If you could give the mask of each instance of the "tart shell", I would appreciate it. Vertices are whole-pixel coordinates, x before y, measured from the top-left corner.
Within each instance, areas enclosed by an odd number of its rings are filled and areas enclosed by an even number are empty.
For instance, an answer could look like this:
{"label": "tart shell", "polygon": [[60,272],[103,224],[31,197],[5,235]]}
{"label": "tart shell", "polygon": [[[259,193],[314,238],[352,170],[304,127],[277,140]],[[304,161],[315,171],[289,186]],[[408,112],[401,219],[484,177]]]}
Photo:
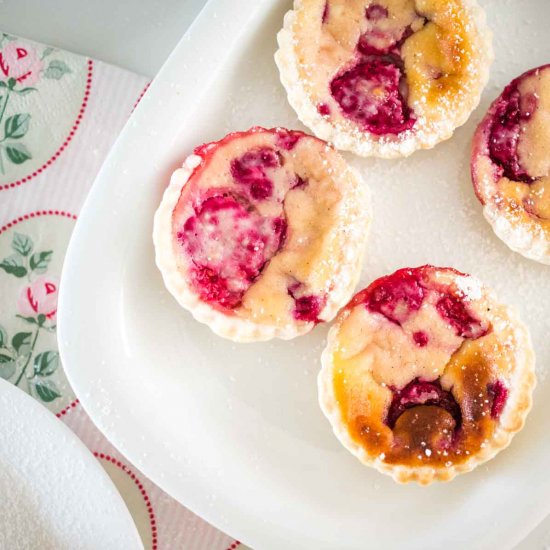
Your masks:
{"label": "tart shell", "polygon": [[[242,343],[266,341],[275,338],[288,340],[307,333],[315,326],[314,322],[289,323],[281,326],[256,323],[243,317],[227,314],[204,302],[190,286],[178,266],[178,260],[173,241],[172,216],[184,188],[196,171],[200,169],[204,159],[195,153],[185,160],[182,167],[174,172],[154,218],[153,240],[155,247],[155,261],[161,273],[166,287],[181,306],[189,311],[196,320],[207,325],[218,335],[233,341]],[[362,262],[371,221],[371,203],[369,190],[353,167],[348,167],[354,182],[354,186],[345,202],[345,231],[340,231],[339,236],[346,260],[339,265],[333,274],[334,289],[328,294],[326,303],[319,317],[321,321],[331,321],[337,314],[341,307],[348,302],[358,282],[362,266]],[[262,132],[264,128],[253,128],[249,132]]]}
{"label": "tart shell", "polygon": [[300,77],[297,57],[295,51],[296,39],[294,29],[298,10],[303,8],[304,0],[295,0],[294,9],[287,12],[284,18],[284,25],[277,37],[279,48],[275,55],[275,60],[280,72],[280,79],[287,93],[289,102],[302,122],[319,138],[334,144],[337,149],[352,152],[363,157],[377,157],[391,159],[409,156],[417,150],[433,148],[437,144],[450,138],[458,127],[464,124],[479,103],[481,94],[489,79],[490,67],[494,58],[492,43],[492,33],[487,25],[485,13],[476,0],[462,0],[462,4],[471,16],[476,28],[477,43],[473,47],[479,54],[479,61],[476,66],[470,68],[469,78],[475,87],[471,92],[471,98],[463,108],[450,112],[438,122],[435,128],[427,123],[424,116],[419,115],[414,131],[408,131],[394,139],[373,136],[366,132],[362,132],[352,125],[335,125],[320,113],[309,96]]}
{"label": "tart shell", "polygon": [[[492,123],[498,109],[502,94],[494,101],[477,129],[473,139],[472,151],[471,174],[475,194],[483,207],[483,214],[496,235],[512,250],[527,258],[550,266],[550,239],[547,234],[534,219],[519,214],[512,215],[499,206],[497,198],[499,196],[498,185],[493,174],[494,167],[490,163],[487,143],[490,137]],[[512,81],[508,87],[537,71],[550,69],[550,65],[544,65],[535,69],[528,71]]]}
{"label": "tart shell", "polygon": [[[506,322],[514,327],[514,337],[517,343],[516,350],[516,368],[510,382],[511,389],[506,406],[499,420],[499,424],[488,444],[465,462],[444,467],[434,466],[419,467],[385,463],[380,457],[373,457],[357,442],[351,437],[335,394],[333,378],[335,367],[333,357],[338,344],[339,328],[351,311],[347,309],[343,310],[330,330],[328,336],[327,345],[322,354],[321,361],[322,367],[318,377],[319,402],[321,409],[331,424],[335,435],[344,447],[364,464],[392,477],[398,483],[416,482],[424,486],[436,481],[446,482],[451,480],[459,474],[469,472],[481,464],[488,461],[510,444],[514,435],[523,428],[527,416],[532,406],[532,393],[536,384],[535,367],[535,357],[529,332],[512,308],[504,307]],[[494,303],[495,299],[493,293],[480,285],[483,297]]]}

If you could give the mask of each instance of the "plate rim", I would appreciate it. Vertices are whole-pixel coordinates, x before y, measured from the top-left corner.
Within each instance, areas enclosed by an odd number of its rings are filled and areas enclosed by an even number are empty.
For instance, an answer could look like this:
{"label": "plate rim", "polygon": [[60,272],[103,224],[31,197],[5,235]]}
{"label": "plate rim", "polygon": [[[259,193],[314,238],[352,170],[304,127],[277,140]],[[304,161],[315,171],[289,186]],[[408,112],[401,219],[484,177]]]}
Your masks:
{"label": "plate rim", "polygon": [[[70,442],[71,455],[74,455],[76,459],[85,464],[86,470],[93,472],[94,479],[90,483],[95,485],[99,482],[103,485],[105,490],[111,492],[112,507],[119,511],[120,519],[125,516],[125,524],[135,540],[135,548],[143,549],[143,543],[135,522],[120,492],[109,475],[85,444],[69,427],[28,394],[11,383],[0,378],[0,398],[6,397],[9,403],[21,403],[32,416],[33,425],[38,422],[44,426],[48,434],[54,433]],[[29,415],[19,416],[22,425],[30,422]],[[71,485],[67,477],[67,486]],[[120,525],[116,528],[120,532]]]}
{"label": "plate rim", "polygon": [[[219,26],[224,17],[218,14],[225,12],[223,0],[208,0],[205,6],[176,46],[160,70],[150,87],[147,94],[130,118],[109,153],[86,199],[69,244],[61,278],[58,313],[58,333],[59,349],[69,382],[76,390],[79,384],[74,382],[78,366],[70,366],[67,336],[69,332],[70,316],[66,314],[70,307],[70,285],[66,282],[76,275],[71,267],[73,256],[81,234],[86,232],[85,226],[95,197],[112,177],[109,175],[111,168],[120,151],[127,147],[132,125],[144,120],[145,106],[156,97],[161,90],[160,83],[172,69],[175,61],[179,64],[185,56],[188,43],[200,41],[203,35],[212,35],[213,20]],[[217,515],[206,507],[197,504],[196,500],[189,496],[184,500],[172,490],[168,481],[163,478],[155,467],[142,461],[135,461],[126,455],[125,445],[118,440],[115,429],[106,425],[91,396],[82,395],[79,399],[82,405],[94,423],[111,443],[125,455],[130,462],[139,464],[138,468],[152,481],[165,492],[218,529],[228,533],[228,527],[222,523]],[[237,0],[240,8],[231,12],[233,19],[231,23],[237,30],[243,23],[242,18],[252,19],[264,4],[268,4],[272,0]],[[508,540],[511,547],[519,543],[543,521],[550,511],[550,502],[546,509],[531,512],[528,531]],[[232,525],[232,535],[245,542],[252,539],[253,529]],[[235,32],[234,39],[231,44],[216,42],[213,50],[223,51],[228,55],[234,48],[238,39],[239,32]],[[192,57],[187,55],[190,62],[186,70],[191,73],[195,68]],[[234,25],[239,20],[239,26]]]}
{"label": "plate rim", "polygon": [[231,11],[231,25],[234,31],[231,46],[221,41],[214,41],[215,47],[205,44],[211,48],[208,53],[212,56],[228,57],[237,44],[239,35],[246,29],[245,22],[251,20],[262,11],[263,4],[270,4],[272,0],[234,0],[233,7],[238,3],[240,8],[228,10],[228,3],[223,0],[207,0],[205,5],[183,35],[162,66],[151,83],[146,93],[135,108],[110,150],[87,195],[75,225],[64,260],[59,287],[57,317],[57,337],[60,356],[69,383],[79,398],[80,404],[95,425],[109,442],[132,464],[159,488],[189,510],[222,532],[240,541],[250,538],[239,528],[232,528],[233,534],[228,533],[228,527],[222,524],[219,518],[205,506],[200,506],[189,497],[184,501],[175,493],[154,467],[134,460],[127,454],[125,447],[116,437],[115,430],[106,425],[91,396],[83,392],[78,393],[79,384],[76,379],[78,367],[71,366],[69,347],[71,287],[70,280],[75,272],[72,268],[73,259],[81,234],[86,232],[87,219],[91,214],[93,203],[110,178],[110,167],[119,155],[119,150],[124,150],[131,139],[131,128],[146,116],[146,105],[160,93],[163,82],[171,80],[167,76],[175,65],[181,62],[182,58],[188,57],[187,71],[192,71],[195,67],[196,58],[187,53],[188,43],[212,35],[212,21],[216,21],[219,28],[223,26],[221,13]]}

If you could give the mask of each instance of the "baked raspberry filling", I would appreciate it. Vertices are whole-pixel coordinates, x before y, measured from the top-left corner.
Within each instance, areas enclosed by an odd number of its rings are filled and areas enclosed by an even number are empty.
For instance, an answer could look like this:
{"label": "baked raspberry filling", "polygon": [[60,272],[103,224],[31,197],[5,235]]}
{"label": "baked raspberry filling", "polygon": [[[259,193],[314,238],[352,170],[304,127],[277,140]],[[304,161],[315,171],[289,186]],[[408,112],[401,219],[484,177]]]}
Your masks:
{"label": "baked raspberry filling", "polygon": [[[384,25],[390,16],[387,7],[374,3],[366,8],[365,14],[368,24],[367,31],[360,36],[356,49],[357,61],[355,66],[333,79],[330,85],[331,92],[344,115],[355,122],[364,130],[376,135],[399,134],[414,127],[416,119],[407,102],[408,90],[404,66],[400,54],[402,45],[414,33],[411,24],[399,27]],[[419,21],[424,20],[418,16]]]}
{"label": "baked raspberry filling", "polygon": [[[444,292],[436,285],[427,282],[424,276],[425,268],[399,270],[391,275],[381,278],[362,293],[358,294],[351,305],[356,305],[360,300],[372,311],[379,313],[393,323],[401,325],[407,321],[413,313],[420,309],[426,297],[434,294],[438,297],[436,305],[436,309],[439,314],[455,331],[458,336],[467,339],[477,339],[487,334],[489,330],[488,324],[477,319],[470,313],[466,302],[459,296]],[[429,336],[423,331],[413,333],[413,339],[418,346],[423,347],[429,342]]]}
{"label": "baked raspberry filling", "polygon": [[398,134],[413,127],[415,122],[415,117],[406,102],[404,91],[406,87],[402,69],[392,61],[380,58],[371,58],[360,64],[333,80],[331,84],[332,95],[346,115],[357,123],[365,130],[376,135],[393,134]]}
{"label": "baked raspberry filling", "polygon": [[420,347],[425,347],[429,342],[429,338],[427,334],[423,331],[418,331],[413,333],[413,339],[416,344]]}
{"label": "baked raspberry filling", "polygon": [[393,398],[387,414],[386,423],[391,429],[393,429],[399,417],[407,410],[414,407],[418,407],[437,406],[447,411],[453,418],[455,422],[455,429],[458,430],[462,422],[462,415],[460,407],[451,392],[444,390],[438,380],[430,382],[422,381],[416,378],[400,390],[392,388]]}
{"label": "baked raspberry filling", "polygon": [[[511,82],[494,102],[476,131],[472,156],[472,175],[475,191],[482,204],[495,210],[512,222],[512,226],[522,225],[526,228],[530,226],[536,231],[543,229],[546,233],[545,224],[537,227],[531,223],[546,222],[550,217],[549,170],[547,150],[550,131],[548,124],[548,79],[550,64],[527,71]],[[507,244],[516,249],[521,239],[517,236],[516,245]],[[526,248],[522,253],[530,257]]]}
{"label": "baked raspberry filling", "polygon": [[487,388],[489,396],[492,398],[491,413],[491,417],[494,419],[498,419],[502,413],[506,403],[508,396],[508,390],[502,381],[498,380],[496,382],[489,384]]}
{"label": "baked raspberry filling", "polygon": [[372,4],[367,7],[366,12],[366,16],[368,20],[373,21],[377,21],[381,19],[387,18],[389,14],[387,8],[378,4]]}
{"label": "baked raspberry filling", "polygon": [[232,161],[231,166],[231,174],[236,181],[246,187],[252,199],[263,200],[271,197],[273,192],[273,183],[266,173],[271,169],[280,167],[280,159],[275,150],[267,147],[260,147],[247,152],[241,157]]}
{"label": "baked raspberry filling", "polygon": [[[454,427],[447,426],[447,437],[439,440],[443,447],[448,447],[460,430],[463,417],[462,411],[452,392],[443,389],[439,380],[428,382],[419,379],[415,379],[401,389],[391,388],[393,396],[385,422],[393,431],[399,419],[405,412],[414,408],[418,414],[421,407],[437,407],[446,411],[454,421]],[[492,419],[497,420],[503,412],[508,396],[508,391],[502,381],[498,380],[487,385],[487,394],[491,402],[490,407],[490,414]],[[417,418],[434,416],[432,412],[425,415],[417,415]]]}
{"label": "baked raspberry filling", "polygon": [[[466,340],[477,340],[490,332],[490,324],[477,319],[470,309],[464,296],[434,281],[430,274],[431,267],[427,266],[422,268],[400,270],[391,275],[379,279],[364,291],[358,294],[350,304],[351,308],[363,303],[370,311],[380,314],[392,323],[401,326],[410,321],[427,300],[456,336]],[[393,398],[387,414],[386,424],[393,429],[398,419],[405,411],[414,407],[438,407],[448,412],[454,420],[454,429],[458,431],[462,422],[462,414],[460,406],[451,391],[444,390],[439,380],[429,381],[416,378],[400,389],[392,386]],[[508,392],[501,382],[497,381],[486,387],[492,401],[491,416],[497,419],[506,402]],[[430,334],[425,330],[417,330],[412,333],[413,344],[421,349],[430,345]],[[413,421],[409,417],[407,422]]]}
{"label": "baked raspberry filling", "polygon": [[326,296],[313,295],[305,293],[307,291],[304,285],[298,282],[291,285],[288,289],[288,294],[293,298],[295,305],[293,312],[293,315],[296,320],[318,323],[322,322],[319,318],[320,313],[325,306],[327,300]]}
{"label": "baked raspberry filling", "polygon": [[327,22],[329,15],[330,6],[329,5],[328,0],[325,3],[325,4],[322,16],[322,23],[324,24]]}
{"label": "baked raspberry filling", "polygon": [[391,29],[379,27],[379,23],[383,23],[390,16],[387,8],[377,4],[371,4],[366,10],[366,17],[369,22],[369,28],[366,32],[362,34],[357,45],[357,51],[361,54],[367,56],[384,56],[390,54],[394,56],[397,64],[401,64],[400,50],[406,39],[410,37],[414,32],[411,25],[402,26]]}
{"label": "baked raspberry filling", "polygon": [[488,140],[490,158],[497,166],[501,167],[503,176],[513,181],[519,181],[527,183],[532,183],[536,179],[531,177],[521,165],[518,152],[518,147],[521,135],[521,125],[530,119],[536,107],[536,98],[532,95],[528,97],[522,96],[518,88],[520,80],[516,80],[507,87],[495,107],[495,112]]}
{"label": "baked raspberry filling", "polygon": [[477,339],[487,334],[488,330],[488,325],[477,320],[469,313],[465,303],[458,297],[446,294],[437,303],[436,308],[439,313],[455,330],[457,336],[468,339]]}
{"label": "baked raspberry filling", "polygon": [[[465,471],[478,459],[486,461],[489,449],[504,447],[502,435],[512,424],[515,432],[522,426],[508,420],[514,418],[516,402],[511,392],[529,382],[515,369],[524,367],[517,359],[529,345],[527,331],[503,304],[496,303],[491,293],[473,278],[452,269],[425,266],[413,269],[403,269],[377,280],[358,294],[341,313],[329,336],[319,383],[321,405],[342,443],[365,463],[404,481],[415,478],[424,485],[434,479],[448,480],[455,474],[454,467],[466,464]],[[508,386],[512,379],[517,381],[517,387]],[[341,416],[333,415],[336,406]],[[524,341],[518,334],[524,330]],[[525,408],[528,399],[519,406]]]}
{"label": "baked raspberry filling", "polygon": [[[334,160],[326,144],[301,132],[282,129],[254,128],[247,132],[231,134],[221,141],[203,145],[194,150],[200,161],[181,192],[178,204],[172,215],[172,228],[187,268],[188,283],[203,301],[227,314],[241,308],[255,313],[255,319],[282,319],[281,312],[287,308],[285,322],[300,321],[317,324],[328,300],[328,294],[313,289],[306,274],[299,282],[293,275],[307,241],[313,262],[322,252],[323,231],[330,231],[335,217],[327,212],[327,223],[318,220],[319,213],[325,214],[340,197],[336,194],[325,197],[321,190],[331,188],[331,178],[322,179],[311,169],[320,154]],[[303,227],[303,241],[289,231],[288,215],[298,222],[292,227]],[[245,294],[264,276],[261,285],[245,299]],[[300,201],[307,201],[308,207],[304,213],[299,210]],[[279,254],[286,245],[292,254]],[[284,282],[290,279],[289,288],[285,293]],[[269,295],[280,294],[280,300]],[[322,287],[316,280],[315,288]]]}
{"label": "baked raspberry filling", "polygon": [[317,110],[322,116],[326,116],[330,115],[331,111],[329,105],[328,105],[325,103],[321,103],[317,105]]}
{"label": "baked raspberry filling", "polygon": [[207,198],[195,208],[195,214],[186,221],[183,228],[176,236],[192,260],[191,274],[193,285],[204,301],[232,309],[239,305],[244,294],[253,283],[271,257],[275,255],[283,244],[287,226],[286,221],[280,217],[274,218],[262,217],[252,206],[228,193]]}
{"label": "baked raspberry filling", "polygon": [[277,134],[277,146],[285,150],[290,151],[295,147],[299,140],[303,138],[303,134],[299,132],[290,131],[286,131],[280,130]]}
{"label": "baked raspberry filling", "polygon": [[370,310],[381,314],[394,323],[400,325],[407,320],[412,313],[420,309],[423,301],[425,293],[424,289],[421,285],[418,275],[413,271],[405,270],[401,270],[392,275],[380,279],[371,286],[366,298],[366,305]]}
{"label": "baked raspberry filling", "polygon": [[308,182],[300,176],[296,175],[294,180],[292,183],[290,188],[291,190],[296,189],[300,189],[306,187]]}

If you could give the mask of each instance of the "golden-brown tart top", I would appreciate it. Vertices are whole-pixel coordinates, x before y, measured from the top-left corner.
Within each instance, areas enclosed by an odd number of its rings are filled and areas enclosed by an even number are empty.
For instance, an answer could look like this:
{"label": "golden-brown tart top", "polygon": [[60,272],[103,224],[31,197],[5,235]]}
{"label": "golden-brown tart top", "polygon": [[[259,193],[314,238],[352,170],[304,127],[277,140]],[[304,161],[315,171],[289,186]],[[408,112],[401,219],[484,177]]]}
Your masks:
{"label": "golden-brown tart top", "polygon": [[[534,381],[531,362],[522,356],[529,342],[522,325],[512,318],[508,309],[495,301],[476,280],[451,269],[426,266],[415,269],[405,269],[378,280],[356,296],[339,316],[325,353],[321,387],[321,402],[332,421],[340,423],[334,430],[344,430],[355,447],[359,448],[366,462],[376,462],[383,471],[395,466],[416,469],[441,469],[464,466],[493,446],[503,423],[519,430],[524,420],[511,420],[517,402],[517,389],[524,383],[532,388]],[[522,415],[530,402],[529,391],[522,405]]]}
{"label": "golden-brown tart top", "polygon": [[298,0],[285,19],[285,27],[279,36],[280,49],[276,57],[290,101],[305,124],[309,125],[319,137],[332,140],[338,147],[366,155],[393,156],[410,153],[420,147],[429,147],[450,136],[455,128],[464,122],[479,101],[480,94],[487,81],[489,65],[492,59],[490,33],[486,28],[483,12],[474,0]]}

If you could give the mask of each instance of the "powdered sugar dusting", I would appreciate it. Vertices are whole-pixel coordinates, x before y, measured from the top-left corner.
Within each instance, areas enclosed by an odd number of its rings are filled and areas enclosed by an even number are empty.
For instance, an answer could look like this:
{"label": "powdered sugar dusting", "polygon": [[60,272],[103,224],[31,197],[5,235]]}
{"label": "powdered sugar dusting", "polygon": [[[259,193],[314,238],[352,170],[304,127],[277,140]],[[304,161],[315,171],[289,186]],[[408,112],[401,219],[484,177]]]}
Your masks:
{"label": "powdered sugar dusting", "polygon": [[465,299],[470,300],[479,300],[482,295],[482,287],[481,282],[473,277],[469,276],[464,277],[460,276],[455,281],[456,285],[459,291]]}
{"label": "powdered sugar dusting", "polygon": [[99,464],[73,433],[38,403],[19,389],[0,379],[0,504],[2,511],[0,522],[0,548],[10,550],[84,548],[128,549],[139,550],[142,545],[130,515],[114,486]]}
{"label": "powdered sugar dusting", "polygon": [[[322,356],[322,370],[319,376],[320,403],[341,442],[363,462],[391,475],[398,481],[416,480],[423,485],[436,479],[448,479],[489,459],[508,444],[512,437],[522,426],[531,404],[531,395],[535,385],[534,362],[529,334],[514,312],[501,305],[483,288],[477,301],[466,293],[472,285],[465,285],[465,277],[454,270],[425,267],[403,270],[377,280],[358,294],[340,316],[329,334],[328,344]],[[423,345],[418,346],[419,334],[423,334]]]}
{"label": "powdered sugar dusting", "polygon": [[[491,101],[513,77],[532,64],[542,64],[547,57],[542,32],[537,25],[530,34],[523,22],[516,25],[517,11],[513,1],[488,0],[484,5],[488,11],[490,25],[504,31],[496,34],[497,59],[491,82],[478,109],[465,127],[458,130],[452,140],[428,152],[419,152],[411,158],[389,162],[343,155],[373,188],[374,212],[373,227],[359,288],[365,287],[376,278],[406,265],[415,266],[426,264],[450,265],[466,273],[471,273],[495,290],[500,300],[514,306],[532,330],[538,355],[537,372],[540,380],[545,379],[550,357],[547,351],[545,325],[549,303],[543,298],[550,294],[547,270],[514,254],[495,237],[482,216],[482,210],[473,193],[469,174],[470,142],[475,128]],[[307,439],[316,448],[336,450],[323,419],[319,419],[315,391],[311,387],[311,373],[316,371],[316,356],[323,347],[326,329],[320,325],[314,332],[290,342],[248,347],[239,346],[239,364],[229,368],[224,362],[224,350],[230,351],[218,340],[213,362],[219,366],[208,370],[226,378],[233,371],[238,380],[253,379],[256,393],[246,392],[245,402],[279,427],[290,430],[293,438]],[[279,124],[302,129],[292,108],[288,106],[284,88],[280,85],[278,72],[272,63],[262,63],[274,53],[273,34],[278,31],[286,6],[281,4],[269,26],[256,34],[239,57],[237,74],[223,85],[223,98],[208,103],[208,118],[196,116],[192,121],[203,129],[204,140],[214,139],[223,133],[259,123],[267,127]],[[284,394],[304,413],[299,422],[293,411],[281,405]],[[281,370],[288,374],[283,393],[271,389]],[[213,340],[206,331],[200,331],[201,338],[196,349],[209,349]],[[384,485],[385,491],[392,488],[384,480],[362,471],[360,479],[377,480]],[[526,17],[536,22],[536,3],[526,7]],[[526,48],[534,55],[527,66],[525,58],[513,53]],[[182,324],[181,332],[191,330],[191,325]],[[310,377],[302,376],[306,368]]]}
{"label": "powdered sugar dusting", "polygon": [[[174,175],[156,216],[154,237],[157,253],[157,261],[168,287],[181,304],[195,312],[209,312],[206,321],[217,332],[235,340],[269,339],[276,332],[287,338],[308,332],[318,323],[332,319],[351,296],[358,276],[370,221],[370,198],[365,186],[337,152],[326,143],[300,132],[276,128],[269,130],[255,126],[247,132],[232,133],[219,141],[196,149],[196,157],[201,159],[198,167],[189,173],[179,170]],[[247,334],[239,334],[239,325],[246,325]]]}
{"label": "powdered sugar dusting", "polygon": [[512,81],[493,103],[476,131],[472,156],[472,172],[474,188],[479,199],[484,205],[484,214],[496,233],[510,248],[526,257],[550,265],[550,230],[548,226],[548,164],[544,134],[548,130],[547,113],[550,108],[550,65],[545,65],[525,72]]}
{"label": "powdered sugar dusting", "polygon": [[[405,41],[422,27],[424,18],[403,19],[403,29],[393,29],[391,24],[401,15],[400,10],[405,8],[392,5],[397,11],[387,18],[388,24],[378,27],[385,6],[381,5],[374,19],[365,18],[371,28],[362,36],[356,51],[350,50],[346,62],[340,60],[341,49],[336,48],[334,66],[325,67],[324,72],[318,70],[319,60],[304,60],[300,49],[312,34],[326,32],[327,25],[317,27],[311,23],[317,10],[314,1],[310,6],[313,14],[300,13],[301,8],[287,14],[284,28],[278,35],[280,50],[275,54],[282,81],[288,93],[289,100],[303,122],[322,138],[334,142],[338,148],[352,151],[361,156],[377,156],[392,158],[409,155],[419,148],[429,148],[451,136],[455,128],[463,124],[478,103],[481,92],[487,81],[489,66],[492,60],[491,36],[485,24],[485,16],[475,0],[464,0],[444,10],[459,9],[449,19],[449,26],[463,29],[455,35],[450,29],[446,38],[454,42],[452,46],[435,46],[426,38],[426,47],[435,49],[456,48],[463,64],[462,71],[453,73],[456,82],[450,86],[451,93],[440,94],[447,75],[439,69],[429,70],[437,63],[430,50],[419,55],[406,50],[404,60],[411,71],[402,81],[400,92],[411,90],[409,106],[419,116],[412,131],[403,126],[400,131],[374,136],[364,130],[364,114],[376,110],[382,94],[378,89],[374,95],[367,91],[366,96],[375,100],[361,100],[359,128],[355,114],[352,122],[340,112],[334,98],[327,96],[326,72],[333,78],[340,78],[342,72],[348,69],[357,55],[367,55],[367,60],[374,55],[384,55],[399,67],[403,67],[403,61],[399,59],[399,51]],[[361,12],[359,3],[346,8],[348,19],[362,21],[365,14]],[[358,111],[354,105],[349,105],[351,95],[360,97],[361,93],[346,94],[344,110]],[[426,67],[420,71],[417,66],[425,58],[429,60]],[[326,34],[325,44],[330,42],[330,34]],[[362,88],[366,90],[368,86],[363,78]],[[346,34],[342,44],[350,37]],[[323,63],[328,59],[325,51]],[[319,105],[328,106],[321,110]],[[385,40],[384,36],[393,38]]]}

